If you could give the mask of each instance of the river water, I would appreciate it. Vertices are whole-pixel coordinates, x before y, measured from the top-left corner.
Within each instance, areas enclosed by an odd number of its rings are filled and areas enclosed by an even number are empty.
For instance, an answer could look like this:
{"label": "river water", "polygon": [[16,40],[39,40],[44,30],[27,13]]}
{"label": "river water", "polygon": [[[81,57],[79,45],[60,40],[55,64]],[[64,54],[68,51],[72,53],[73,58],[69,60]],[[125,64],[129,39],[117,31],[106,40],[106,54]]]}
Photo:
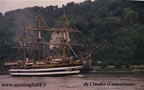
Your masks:
{"label": "river water", "polygon": [[96,73],[94,74],[83,74],[66,76],[54,77],[47,77],[49,76],[41,77],[13,77],[9,75],[0,75],[0,90],[144,90],[144,73]]}

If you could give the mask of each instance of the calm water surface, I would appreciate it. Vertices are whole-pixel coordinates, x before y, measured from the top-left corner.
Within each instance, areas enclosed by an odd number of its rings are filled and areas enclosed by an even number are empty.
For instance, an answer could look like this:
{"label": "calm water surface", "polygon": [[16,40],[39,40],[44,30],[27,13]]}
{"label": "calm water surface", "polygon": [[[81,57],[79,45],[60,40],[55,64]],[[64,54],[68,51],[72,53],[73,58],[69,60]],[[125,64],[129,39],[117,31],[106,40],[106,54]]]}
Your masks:
{"label": "calm water surface", "polygon": [[96,74],[76,75],[67,76],[55,77],[18,77],[13,77],[9,75],[0,75],[0,90],[144,90],[144,73],[94,73]]}

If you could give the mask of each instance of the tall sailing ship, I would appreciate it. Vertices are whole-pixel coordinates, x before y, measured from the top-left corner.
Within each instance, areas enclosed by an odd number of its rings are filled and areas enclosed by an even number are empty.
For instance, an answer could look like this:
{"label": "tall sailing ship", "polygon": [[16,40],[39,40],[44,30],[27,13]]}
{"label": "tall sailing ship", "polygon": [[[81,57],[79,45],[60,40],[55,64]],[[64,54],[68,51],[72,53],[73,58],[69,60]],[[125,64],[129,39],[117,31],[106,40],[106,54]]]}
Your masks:
{"label": "tall sailing ship", "polygon": [[[40,75],[59,75],[76,74],[80,73],[80,71],[84,66],[89,59],[90,61],[91,56],[92,56],[96,53],[97,49],[103,46],[105,42],[103,42],[98,45],[87,53],[85,54],[86,51],[82,48],[84,52],[80,52],[82,53],[78,55],[76,51],[78,49],[73,49],[73,47],[85,47],[84,46],[83,44],[76,43],[72,43],[71,40],[70,33],[82,33],[77,29],[69,28],[68,25],[68,21],[66,16],[64,12],[64,14],[62,18],[62,27],[58,28],[43,27],[42,24],[42,17],[39,13],[38,18],[38,26],[28,27],[27,28],[24,24],[23,31],[23,35],[22,33],[23,38],[24,39],[20,40],[18,38],[19,46],[13,48],[18,48],[23,51],[23,60],[19,60],[11,62],[6,62],[5,64],[8,68],[10,75],[15,76],[30,76],[35,75],[33,76]],[[31,30],[36,31],[37,36],[36,34],[37,39],[34,41],[27,41],[26,38],[27,36],[26,31],[27,29]],[[36,46],[36,48],[31,49],[37,53],[31,57],[33,58],[29,58],[27,54],[29,50],[32,46],[29,45],[35,44]],[[42,53],[44,53],[42,47],[43,45],[47,45],[49,49],[48,56],[44,58],[43,56],[42,58]],[[45,32],[49,32],[51,36],[49,42],[44,41],[43,38],[42,33]]]}

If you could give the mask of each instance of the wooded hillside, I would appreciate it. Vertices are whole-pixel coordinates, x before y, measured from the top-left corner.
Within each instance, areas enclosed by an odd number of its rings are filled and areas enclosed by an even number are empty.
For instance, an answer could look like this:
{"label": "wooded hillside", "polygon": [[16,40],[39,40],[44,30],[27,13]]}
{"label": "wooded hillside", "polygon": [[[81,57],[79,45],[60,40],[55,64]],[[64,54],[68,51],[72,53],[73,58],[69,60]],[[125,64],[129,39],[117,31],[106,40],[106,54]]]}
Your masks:
{"label": "wooded hillside", "polygon": [[[76,28],[83,32],[87,37],[91,39],[92,43],[97,44],[104,40],[107,40],[107,43],[99,52],[94,58],[93,56],[93,62],[92,60],[93,65],[97,65],[97,61],[101,61],[106,64],[110,64],[114,65],[119,64],[144,64],[144,2],[135,2],[123,0],[97,0],[92,2],[91,0],[87,0],[84,2],[79,4],[75,4],[74,2],[69,3],[65,6],[66,10],[66,14],[69,20],[69,23],[71,27]],[[5,15],[0,14],[0,65],[2,68],[5,61],[14,60],[18,58],[19,52],[11,47],[15,45],[15,40],[18,36],[19,38],[19,33],[23,31],[21,29],[23,21],[24,20],[26,20],[27,24],[35,25],[34,22],[36,22],[37,16],[39,12],[40,11],[46,24],[50,27],[55,27],[59,26],[60,21],[63,14],[63,10],[62,8],[58,8],[58,6],[49,6],[45,8],[34,6],[36,7],[32,7],[23,9],[19,9],[5,13]]]}

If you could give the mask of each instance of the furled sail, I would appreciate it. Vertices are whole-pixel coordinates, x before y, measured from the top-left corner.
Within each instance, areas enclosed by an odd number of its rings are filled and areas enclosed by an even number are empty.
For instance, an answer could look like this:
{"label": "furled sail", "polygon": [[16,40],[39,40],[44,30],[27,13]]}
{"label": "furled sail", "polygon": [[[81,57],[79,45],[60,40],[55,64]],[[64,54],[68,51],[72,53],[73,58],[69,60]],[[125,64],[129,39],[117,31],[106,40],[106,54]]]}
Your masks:
{"label": "furled sail", "polygon": [[50,47],[49,45],[50,49],[55,48],[59,48],[61,44],[64,44],[70,42],[69,32],[65,31],[66,32],[54,32],[51,34],[50,43]]}

